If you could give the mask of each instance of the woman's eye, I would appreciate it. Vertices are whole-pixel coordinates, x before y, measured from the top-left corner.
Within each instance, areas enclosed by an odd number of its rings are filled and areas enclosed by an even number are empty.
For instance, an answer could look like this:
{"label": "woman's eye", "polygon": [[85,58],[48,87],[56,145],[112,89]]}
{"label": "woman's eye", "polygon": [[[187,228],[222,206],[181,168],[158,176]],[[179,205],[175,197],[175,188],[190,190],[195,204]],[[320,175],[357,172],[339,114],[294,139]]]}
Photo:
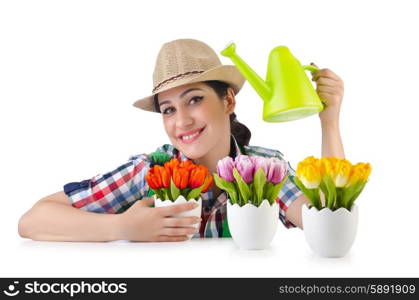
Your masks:
{"label": "woman's eye", "polygon": [[[194,99],[195,103],[201,101],[204,96],[194,96],[196,97],[192,97],[190,101],[189,99],[189,103],[191,103]],[[173,107],[169,107],[163,110],[163,114],[168,115],[166,114],[170,114],[172,109],[173,109]]]}
{"label": "woman's eye", "polygon": [[173,107],[170,107],[166,108],[164,111],[163,109],[163,114],[167,115],[168,114],[168,110],[169,112],[172,108]]}
{"label": "woman's eye", "polygon": [[192,101],[192,105],[194,103],[196,103],[202,100],[203,98],[203,96],[196,96],[192,98],[191,98],[189,102],[191,104]]}

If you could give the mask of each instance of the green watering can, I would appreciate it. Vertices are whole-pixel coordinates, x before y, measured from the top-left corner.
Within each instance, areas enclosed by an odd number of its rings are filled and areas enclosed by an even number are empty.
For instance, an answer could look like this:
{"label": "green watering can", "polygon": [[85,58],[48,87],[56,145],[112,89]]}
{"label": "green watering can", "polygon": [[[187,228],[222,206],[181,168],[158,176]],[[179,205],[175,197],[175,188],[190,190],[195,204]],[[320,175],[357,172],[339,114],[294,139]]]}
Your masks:
{"label": "green watering can", "polygon": [[269,58],[266,82],[242,60],[236,53],[236,44],[230,43],[221,53],[224,57],[229,57],[241,73],[249,82],[259,95],[264,102],[263,119],[268,122],[282,122],[295,120],[307,117],[322,111],[324,106],[305,72],[306,69],[314,73],[318,68],[308,65],[302,66],[298,60],[294,57],[286,46],[280,46],[273,49],[270,54]]}

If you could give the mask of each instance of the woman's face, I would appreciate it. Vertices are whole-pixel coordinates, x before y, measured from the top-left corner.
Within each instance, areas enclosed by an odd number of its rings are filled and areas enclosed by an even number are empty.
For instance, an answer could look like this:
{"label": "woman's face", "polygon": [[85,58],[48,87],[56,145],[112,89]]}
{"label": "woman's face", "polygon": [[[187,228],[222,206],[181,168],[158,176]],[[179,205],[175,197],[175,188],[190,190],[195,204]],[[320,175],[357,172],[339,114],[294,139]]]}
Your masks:
{"label": "woman's face", "polygon": [[230,137],[230,129],[229,116],[234,110],[234,93],[229,89],[228,97],[224,98],[229,100],[221,100],[213,89],[205,84],[198,82],[176,87],[158,94],[158,99],[163,119],[165,130],[171,141],[172,145],[184,154],[189,158],[194,160],[203,157],[214,148],[220,145],[219,142],[224,141],[226,136]]}

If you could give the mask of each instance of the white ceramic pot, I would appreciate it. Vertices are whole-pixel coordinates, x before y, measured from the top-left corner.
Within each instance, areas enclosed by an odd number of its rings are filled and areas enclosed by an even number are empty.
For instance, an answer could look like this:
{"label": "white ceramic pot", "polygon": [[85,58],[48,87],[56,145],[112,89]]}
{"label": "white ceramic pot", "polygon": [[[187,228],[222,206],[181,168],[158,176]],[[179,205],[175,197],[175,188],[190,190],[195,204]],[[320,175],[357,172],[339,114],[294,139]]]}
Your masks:
{"label": "white ceramic pot", "polygon": [[[191,210],[185,211],[184,212],[173,215],[173,217],[187,217],[191,216],[196,217],[201,217],[202,199],[200,198],[197,200],[193,199],[187,200],[182,196],[179,196],[174,202],[170,200],[166,200],[162,201],[161,199],[157,198],[155,198],[155,207],[163,207],[167,206],[183,204],[184,203],[193,202],[198,203],[199,206]],[[185,226],[194,227],[198,229],[199,229],[200,223],[195,224],[187,225]],[[193,235],[193,234],[188,235],[189,239],[191,239]]]}
{"label": "white ceramic pot", "polygon": [[329,208],[325,208],[318,210],[314,207],[308,208],[307,204],[302,206],[302,219],[304,232],[306,240],[313,252],[322,257],[343,257],[350,249],[355,239],[358,221],[358,207],[354,204],[350,212],[344,208],[340,208],[332,212]]}
{"label": "white ceramic pot", "polygon": [[227,217],[230,233],[235,243],[240,249],[247,250],[253,250],[266,249],[270,244],[277,230],[279,214],[279,205],[276,201],[271,207],[268,200],[264,199],[259,207],[257,207],[252,204],[246,204],[241,207],[237,204],[232,205],[228,199],[227,204]]}

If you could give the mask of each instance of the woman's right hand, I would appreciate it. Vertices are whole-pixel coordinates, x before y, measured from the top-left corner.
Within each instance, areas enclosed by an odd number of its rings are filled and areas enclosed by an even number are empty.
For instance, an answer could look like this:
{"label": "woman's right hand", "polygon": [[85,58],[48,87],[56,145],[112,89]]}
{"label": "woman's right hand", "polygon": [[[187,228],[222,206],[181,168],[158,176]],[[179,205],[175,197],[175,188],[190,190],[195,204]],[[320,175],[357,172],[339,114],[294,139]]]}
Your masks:
{"label": "woman's right hand", "polygon": [[148,207],[154,204],[154,196],[137,201],[126,211],[118,215],[117,236],[119,240],[143,241],[154,242],[175,242],[188,240],[187,234],[195,234],[199,230],[194,227],[186,227],[200,222],[202,218],[196,217],[171,217],[174,215],[189,210],[193,209],[199,205],[193,202],[163,207]]}

